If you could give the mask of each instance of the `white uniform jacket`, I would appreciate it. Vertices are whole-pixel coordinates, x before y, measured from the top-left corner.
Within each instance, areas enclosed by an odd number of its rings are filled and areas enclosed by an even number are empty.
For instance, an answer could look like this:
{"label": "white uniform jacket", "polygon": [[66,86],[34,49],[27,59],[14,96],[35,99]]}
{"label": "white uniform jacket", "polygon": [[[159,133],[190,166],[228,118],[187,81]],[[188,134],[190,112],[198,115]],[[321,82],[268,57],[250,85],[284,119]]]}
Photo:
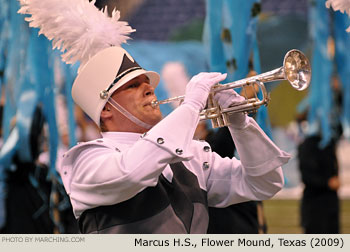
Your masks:
{"label": "white uniform jacket", "polygon": [[66,190],[70,197],[74,213],[77,218],[86,210],[100,206],[112,205],[128,200],[148,187],[155,187],[161,174],[171,183],[173,173],[168,164],[182,162],[193,174],[197,175],[199,185],[207,194],[209,206],[218,207],[224,207],[232,204],[250,200],[265,200],[277,193],[283,186],[283,177],[281,165],[287,162],[290,156],[275,145],[264,133],[252,118],[247,117],[248,122],[245,128],[237,130],[229,128],[241,160],[220,157],[212,151],[206,142],[193,140],[194,132],[199,120],[199,114],[187,105],[182,105],[175,110],[156,125],[144,135],[124,132],[110,132],[102,133],[103,138],[88,142],[79,144],[67,152],[64,156],[59,170]]}

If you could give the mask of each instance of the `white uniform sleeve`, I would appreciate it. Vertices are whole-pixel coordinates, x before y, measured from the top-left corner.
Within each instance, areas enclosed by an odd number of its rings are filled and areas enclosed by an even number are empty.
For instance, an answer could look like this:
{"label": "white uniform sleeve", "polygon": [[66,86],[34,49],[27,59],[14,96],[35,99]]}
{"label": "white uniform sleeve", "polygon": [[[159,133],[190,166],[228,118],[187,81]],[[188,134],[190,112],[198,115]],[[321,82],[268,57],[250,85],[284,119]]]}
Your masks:
{"label": "white uniform sleeve", "polygon": [[237,130],[229,127],[232,136],[240,158],[240,161],[236,159],[222,158],[215,153],[212,153],[211,160],[211,168],[208,177],[208,182],[207,186],[208,194],[208,201],[210,206],[221,207],[225,207],[232,204],[252,200],[264,200],[269,198],[276,194],[283,186],[283,174],[280,166],[288,162],[290,155],[278,148],[266,135],[252,118],[248,118],[249,122],[244,129]]}
{"label": "white uniform sleeve", "polygon": [[184,105],[179,107],[149,131],[146,135],[125,151],[119,152],[114,149],[103,145],[83,146],[75,150],[68,152],[63,160],[60,172],[66,189],[71,198],[76,217],[84,210],[98,206],[114,204],[124,201],[132,197],[147,187],[156,185],[159,177],[167,164],[188,160],[194,157],[189,147],[197,124],[199,119],[198,113],[192,110],[189,106]]}
{"label": "white uniform sleeve", "polygon": [[288,162],[291,156],[277,147],[264,132],[255,121],[252,117],[248,117],[249,122],[245,128],[239,130],[229,127],[230,132],[233,139],[242,163],[247,170],[248,174],[255,176],[259,176],[280,166]]}

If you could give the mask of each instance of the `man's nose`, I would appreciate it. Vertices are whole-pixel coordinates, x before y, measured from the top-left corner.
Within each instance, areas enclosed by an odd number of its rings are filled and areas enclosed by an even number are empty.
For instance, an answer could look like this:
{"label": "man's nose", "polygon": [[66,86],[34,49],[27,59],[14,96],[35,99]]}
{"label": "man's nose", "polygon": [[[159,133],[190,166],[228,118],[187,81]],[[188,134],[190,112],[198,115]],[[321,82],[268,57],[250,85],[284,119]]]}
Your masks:
{"label": "man's nose", "polygon": [[143,85],[144,91],[143,90],[144,96],[146,96],[153,95],[154,93],[154,86],[153,88],[150,84],[146,83],[141,84]]}

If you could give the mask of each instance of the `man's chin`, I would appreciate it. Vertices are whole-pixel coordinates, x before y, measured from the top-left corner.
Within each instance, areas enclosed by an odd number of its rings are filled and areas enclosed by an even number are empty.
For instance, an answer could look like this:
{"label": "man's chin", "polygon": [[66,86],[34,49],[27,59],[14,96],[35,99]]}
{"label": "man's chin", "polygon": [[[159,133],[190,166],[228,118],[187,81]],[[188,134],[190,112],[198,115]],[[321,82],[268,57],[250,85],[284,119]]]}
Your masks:
{"label": "man's chin", "polygon": [[156,114],[158,115],[153,115],[148,117],[147,119],[148,123],[149,124],[153,126],[155,125],[162,120],[162,115],[160,114]]}

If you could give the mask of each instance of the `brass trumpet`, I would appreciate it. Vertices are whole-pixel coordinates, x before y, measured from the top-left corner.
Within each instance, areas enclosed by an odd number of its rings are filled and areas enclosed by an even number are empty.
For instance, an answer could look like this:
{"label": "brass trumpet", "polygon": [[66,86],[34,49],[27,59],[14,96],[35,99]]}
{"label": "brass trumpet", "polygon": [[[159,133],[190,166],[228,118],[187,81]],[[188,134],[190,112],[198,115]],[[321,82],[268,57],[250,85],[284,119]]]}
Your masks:
{"label": "brass trumpet", "polygon": [[[240,112],[250,113],[255,111],[263,105],[267,105],[270,100],[269,95],[266,90],[264,83],[267,82],[271,82],[281,80],[287,80],[293,88],[299,91],[305,90],[309,86],[311,78],[311,67],[308,59],[300,50],[292,49],[285,54],[282,67],[254,76],[247,78],[224,84],[216,84],[212,87],[208,97],[206,108],[200,112],[200,120],[210,119],[213,128],[223,127],[229,125],[228,114]],[[233,105],[228,108],[224,109],[213,99],[215,93],[228,89],[243,88],[255,84],[256,84],[261,92],[262,98],[258,98],[259,91],[256,91],[253,98],[247,98],[241,102]],[[183,95],[159,101],[153,101],[152,106],[157,106],[163,104],[177,101],[182,102],[185,96]]]}

